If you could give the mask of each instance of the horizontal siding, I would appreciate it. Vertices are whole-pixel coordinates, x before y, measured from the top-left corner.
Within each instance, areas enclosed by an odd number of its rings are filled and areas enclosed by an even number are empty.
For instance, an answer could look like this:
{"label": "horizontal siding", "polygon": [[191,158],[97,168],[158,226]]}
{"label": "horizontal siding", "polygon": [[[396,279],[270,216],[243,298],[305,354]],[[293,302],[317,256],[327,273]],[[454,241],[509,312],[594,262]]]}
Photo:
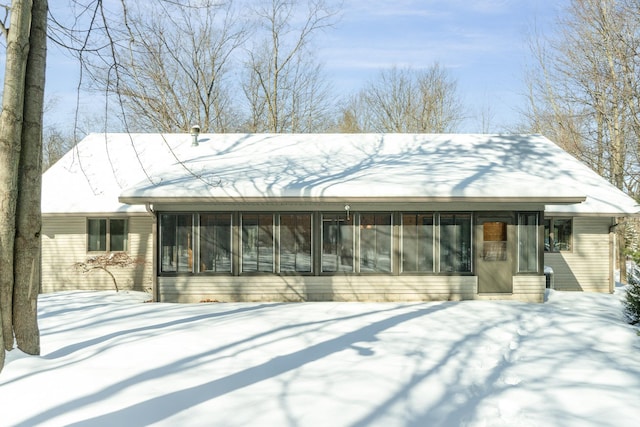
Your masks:
{"label": "horizontal siding", "polygon": [[206,276],[158,277],[158,284],[162,302],[189,302],[212,301],[228,302],[237,301],[373,301],[417,301],[473,299],[477,291],[477,277],[471,276],[293,276],[264,275],[236,277],[226,276]]}
{"label": "horizontal siding", "polygon": [[544,263],[552,268],[554,273],[554,288],[558,290],[575,291],[609,292],[609,284],[610,255],[609,238],[609,227],[611,223],[609,218],[574,218],[573,225],[573,252],[545,253]]}
{"label": "horizontal siding", "polygon": [[[86,216],[63,217],[43,217],[42,248],[42,292],[53,292],[65,290],[114,290],[113,280],[107,273],[101,270],[96,270],[86,273],[77,270],[73,267],[74,263],[86,260],[88,255],[86,251]],[[116,278],[119,289],[147,290],[151,288],[153,270],[152,261],[152,218],[148,216],[129,217],[129,254],[134,257],[140,257],[145,260],[144,264],[126,268],[113,268],[109,270]]]}

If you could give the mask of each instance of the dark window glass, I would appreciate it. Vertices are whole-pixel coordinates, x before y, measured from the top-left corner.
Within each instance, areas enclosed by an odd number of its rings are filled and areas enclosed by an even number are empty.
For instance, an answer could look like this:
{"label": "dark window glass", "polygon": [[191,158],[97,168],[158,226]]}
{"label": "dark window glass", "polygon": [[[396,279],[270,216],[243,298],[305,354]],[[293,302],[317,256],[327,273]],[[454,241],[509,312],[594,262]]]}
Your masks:
{"label": "dark window glass", "polygon": [[312,272],[312,239],[311,214],[284,214],[280,216],[280,272]]}
{"label": "dark window glass", "polygon": [[160,214],[160,237],[161,245],[160,250],[161,272],[193,272],[193,216],[190,214]]}
{"label": "dark window glass", "polygon": [[518,217],[518,272],[538,272],[538,243],[537,239],[538,221],[538,213],[521,213]]}
{"label": "dark window glass", "polygon": [[569,218],[551,218],[549,219],[545,219],[544,224],[545,246],[545,251],[555,252],[562,251],[572,251],[572,220]]}
{"label": "dark window glass", "polygon": [[127,219],[109,219],[109,234],[110,238],[109,240],[110,244],[109,249],[111,251],[125,251],[127,248],[127,238],[128,234],[127,225]]}
{"label": "dark window glass", "polygon": [[242,218],[242,272],[274,272],[274,250],[273,227],[273,215],[269,214],[244,214]]}
{"label": "dark window glass", "polygon": [[434,223],[432,214],[404,214],[402,218],[402,268],[404,272],[433,272],[434,262],[433,250],[434,246]]}
{"label": "dark window glass", "polygon": [[328,215],[324,215],[322,219],[322,272],[335,272],[339,271],[350,272],[354,272],[354,265],[353,261],[354,253],[354,237],[353,216],[344,214],[332,214]]}
{"label": "dark window glass", "polygon": [[88,231],[88,251],[107,251],[107,219],[88,219],[87,225]]}
{"label": "dark window glass", "polygon": [[392,235],[391,214],[360,214],[360,272],[391,272]]}
{"label": "dark window glass", "polygon": [[471,272],[471,214],[440,214],[440,272]]}
{"label": "dark window glass", "polygon": [[200,239],[199,252],[200,262],[199,266],[201,272],[231,272],[231,214],[202,214],[200,217],[200,224],[199,233]]}

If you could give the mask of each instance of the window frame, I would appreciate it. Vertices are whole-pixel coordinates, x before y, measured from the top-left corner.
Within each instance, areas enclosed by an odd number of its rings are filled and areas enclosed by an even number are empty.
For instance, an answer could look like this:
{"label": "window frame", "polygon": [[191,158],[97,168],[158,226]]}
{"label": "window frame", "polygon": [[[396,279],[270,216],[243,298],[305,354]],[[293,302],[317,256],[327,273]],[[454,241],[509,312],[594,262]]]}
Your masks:
{"label": "window frame", "polygon": [[[441,274],[458,275],[467,275],[474,274],[474,214],[471,212],[442,212],[437,214],[437,262],[438,268],[437,273]],[[452,217],[454,222],[459,218],[465,218],[469,229],[467,242],[468,247],[465,249],[463,245],[459,250],[460,256],[457,262],[461,265],[468,264],[468,269],[461,269],[443,270],[445,258],[443,255],[443,243],[444,227],[442,221],[443,217],[448,217]],[[464,260],[464,252],[467,252],[466,257],[466,263]],[[460,226],[459,224],[451,224],[453,225]]]}
{"label": "window frame", "polygon": [[[436,234],[438,229],[436,215],[434,212],[402,212],[400,215],[400,242],[399,255],[400,273],[411,274],[434,274],[437,263],[437,241]],[[427,241],[425,246],[420,245],[424,236],[418,227],[429,227],[430,243]],[[407,257],[408,249],[407,247],[412,237],[414,241],[415,252],[412,256],[414,259]],[[429,218],[431,225],[419,224],[420,219]],[[408,217],[415,219],[415,224],[406,225],[405,222]],[[412,227],[416,230],[413,235],[409,235],[407,227]],[[430,247],[430,259],[425,262],[427,252],[426,247]],[[407,269],[407,263],[411,263],[416,265],[416,269]],[[431,268],[428,269],[419,269],[423,262]],[[421,254],[421,249],[425,250],[425,254]]]}
{"label": "window frame", "polygon": [[[392,212],[358,212],[357,231],[358,231],[355,244],[356,248],[357,271],[364,274],[394,274],[394,216]],[[388,227],[388,245],[388,270],[380,269],[382,257],[380,257],[380,249],[387,245],[379,245],[378,243],[382,241],[380,233],[384,239],[384,229],[381,227]],[[366,267],[364,262],[369,263],[369,255],[364,253],[369,252],[371,248],[363,248],[363,241],[367,244],[371,241],[366,235],[370,233],[373,240],[373,249],[375,254],[373,258],[373,268]],[[373,217],[373,224],[364,223],[363,219],[367,219]],[[383,218],[388,221],[388,224],[378,224],[378,220]]]}
{"label": "window frame", "polygon": [[[121,252],[128,253],[130,244],[129,227],[129,217],[88,217],[86,220],[86,253],[102,253]],[[96,249],[92,247],[92,242],[91,223],[95,221],[104,221],[104,237],[102,234],[102,230],[100,230],[100,240],[104,240],[104,249],[100,248]],[[113,249],[113,236],[111,230],[111,221],[122,221],[124,225],[124,231],[122,234],[122,239],[123,249]]]}
{"label": "window frame", "polygon": [[[539,212],[517,212],[517,263],[516,270],[517,274],[538,274],[540,271],[540,259],[539,236],[540,218],[541,216]],[[534,261],[529,260],[526,264],[530,266],[531,264],[535,265],[535,269],[523,268],[522,262],[523,258],[523,243],[527,243],[530,245],[528,249],[529,254],[533,254],[535,257]],[[523,216],[535,216],[535,224],[523,224]],[[532,243],[530,239],[531,235],[526,235],[527,242],[524,241],[523,231],[532,233],[534,238]],[[528,228],[523,230],[524,227],[531,227],[531,229]]]}
{"label": "window frame", "polygon": [[[550,217],[545,217],[543,222],[544,230],[544,253],[572,253],[574,246],[573,242],[574,238],[574,218],[565,216],[554,216]],[[569,225],[569,230],[568,243],[564,242],[565,241],[558,243],[555,233],[556,227],[556,221],[566,221]],[[560,249],[559,246],[563,244],[568,245],[568,249]]]}

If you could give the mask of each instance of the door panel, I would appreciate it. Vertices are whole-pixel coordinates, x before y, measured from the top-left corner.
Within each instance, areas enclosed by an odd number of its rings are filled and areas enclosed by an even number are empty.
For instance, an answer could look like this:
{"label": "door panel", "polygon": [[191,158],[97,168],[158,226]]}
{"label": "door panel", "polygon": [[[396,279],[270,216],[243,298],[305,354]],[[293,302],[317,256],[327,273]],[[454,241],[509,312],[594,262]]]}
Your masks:
{"label": "door panel", "polygon": [[513,250],[515,239],[515,229],[513,215],[479,215],[476,227],[476,261],[478,280],[478,293],[512,293],[513,289],[512,281],[513,271]]}

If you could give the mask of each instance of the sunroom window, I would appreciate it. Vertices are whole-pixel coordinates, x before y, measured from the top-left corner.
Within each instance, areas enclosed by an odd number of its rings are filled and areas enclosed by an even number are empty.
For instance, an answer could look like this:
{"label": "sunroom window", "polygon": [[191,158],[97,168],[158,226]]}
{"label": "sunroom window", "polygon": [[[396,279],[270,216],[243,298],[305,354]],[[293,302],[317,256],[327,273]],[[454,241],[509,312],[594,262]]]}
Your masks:
{"label": "sunroom window", "polygon": [[360,272],[392,272],[392,266],[391,257],[392,253],[392,233],[391,214],[360,214]]}
{"label": "sunroom window", "polygon": [[412,214],[403,214],[402,219],[402,272],[433,272],[434,268],[434,227],[433,214],[410,213]]}
{"label": "sunroom window", "polygon": [[538,272],[538,213],[520,213],[518,216],[518,272],[525,273],[533,273]]}
{"label": "sunroom window", "polygon": [[242,217],[242,272],[274,272],[274,223],[272,214],[244,214]]}
{"label": "sunroom window", "polygon": [[345,214],[325,214],[322,218],[322,261],[321,263],[323,272],[354,272],[354,236],[353,215]]}
{"label": "sunroom window", "polygon": [[471,272],[471,246],[471,214],[440,214],[440,272]]}
{"label": "sunroom window", "polygon": [[280,215],[280,239],[279,243],[280,251],[280,272],[289,272],[308,273],[312,271],[312,215],[306,214],[284,214]]}
{"label": "sunroom window", "polygon": [[193,272],[193,251],[194,243],[193,239],[194,235],[193,218],[193,214],[162,214],[160,217],[160,248],[161,272]]}
{"label": "sunroom window", "polygon": [[201,214],[199,219],[200,223],[199,231],[200,243],[199,248],[200,272],[232,272],[231,261],[232,250],[231,241],[231,215],[227,213],[225,214]]}

